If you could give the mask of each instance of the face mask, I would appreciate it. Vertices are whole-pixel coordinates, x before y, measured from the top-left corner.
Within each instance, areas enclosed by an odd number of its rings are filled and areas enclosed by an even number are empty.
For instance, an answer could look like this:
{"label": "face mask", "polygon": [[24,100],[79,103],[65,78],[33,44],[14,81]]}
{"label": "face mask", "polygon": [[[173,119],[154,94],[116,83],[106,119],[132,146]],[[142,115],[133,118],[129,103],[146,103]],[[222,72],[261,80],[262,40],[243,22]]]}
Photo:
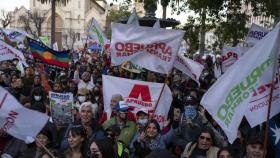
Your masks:
{"label": "face mask", "polygon": [[85,103],[86,97],[84,96],[79,96],[78,98],[79,102],[83,103],[84,101]]}
{"label": "face mask", "polygon": [[148,121],[148,119],[140,119],[136,122],[139,124],[145,126]]}
{"label": "face mask", "polygon": [[192,120],[196,117],[197,113],[197,109],[196,111],[195,106],[189,105],[188,105],[184,107],[184,111],[185,109],[184,114],[187,119],[191,119]]}
{"label": "face mask", "polygon": [[41,96],[34,96],[35,101],[40,101],[41,100]]}

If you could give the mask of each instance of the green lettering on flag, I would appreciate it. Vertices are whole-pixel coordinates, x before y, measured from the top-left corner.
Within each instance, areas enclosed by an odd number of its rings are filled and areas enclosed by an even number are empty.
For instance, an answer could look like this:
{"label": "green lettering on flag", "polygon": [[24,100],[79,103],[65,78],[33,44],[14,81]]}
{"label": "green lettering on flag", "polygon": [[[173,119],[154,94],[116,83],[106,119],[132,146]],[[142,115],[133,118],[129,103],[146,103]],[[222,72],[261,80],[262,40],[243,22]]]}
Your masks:
{"label": "green lettering on flag", "polygon": [[250,96],[255,89],[256,83],[263,73],[269,66],[271,63],[271,59],[269,58],[262,63],[254,69],[253,70],[246,78],[246,80],[240,83],[239,83],[230,90],[223,104],[222,104],[217,112],[217,117],[225,122],[225,124],[228,128],[229,125],[232,120],[233,113],[236,113],[235,109],[245,100]]}
{"label": "green lettering on flag", "polygon": [[99,42],[99,44],[104,45],[104,40],[101,34],[98,30],[94,24],[92,29],[94,33],[95,32],[97,35]]}

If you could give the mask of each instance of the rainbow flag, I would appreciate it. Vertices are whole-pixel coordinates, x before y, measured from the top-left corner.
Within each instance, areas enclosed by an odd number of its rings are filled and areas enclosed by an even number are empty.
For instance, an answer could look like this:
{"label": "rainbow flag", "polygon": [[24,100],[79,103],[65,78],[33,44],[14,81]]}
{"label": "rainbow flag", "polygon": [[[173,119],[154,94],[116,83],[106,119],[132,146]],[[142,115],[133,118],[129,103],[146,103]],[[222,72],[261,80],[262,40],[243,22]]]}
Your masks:
{"label": "rainbow flag", "polygon": [[30,38],[27,38],[29,43],[30,49],[32,53],[33,58],[41,60],[42,62],[50,66],[54,66],[60,68],[68,69],[69,67],[70,56],[69,55],[69,50],[65,51],[58,52],[46,46],[42,43],[37,41]]}

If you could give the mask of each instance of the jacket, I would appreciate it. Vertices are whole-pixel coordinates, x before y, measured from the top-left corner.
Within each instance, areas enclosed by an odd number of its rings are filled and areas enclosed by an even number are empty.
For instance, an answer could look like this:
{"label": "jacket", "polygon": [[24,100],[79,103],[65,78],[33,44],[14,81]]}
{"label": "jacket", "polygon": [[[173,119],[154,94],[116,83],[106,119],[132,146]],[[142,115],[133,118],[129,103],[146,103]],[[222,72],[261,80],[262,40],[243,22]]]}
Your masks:
{"label": "jacket", "polygon": [[[189,157],[192,153],[196,147],[197,145],[197,143],[194,143],[194,144],[191,142],[187,144],[185,149],[182,155],[182,158],[189,158]],[[206,157],[209,158],[217,158],[217,154],[219,150],[220,149],[214,146],[211,146],[206,153]]]}

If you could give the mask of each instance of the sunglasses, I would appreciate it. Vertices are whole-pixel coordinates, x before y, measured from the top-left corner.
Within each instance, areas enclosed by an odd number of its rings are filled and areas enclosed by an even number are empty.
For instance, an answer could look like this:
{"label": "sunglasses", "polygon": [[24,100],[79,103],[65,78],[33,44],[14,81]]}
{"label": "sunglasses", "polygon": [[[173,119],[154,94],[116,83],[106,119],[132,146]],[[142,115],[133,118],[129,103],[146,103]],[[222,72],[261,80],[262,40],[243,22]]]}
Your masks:
{"label": "sunglasses", "polygon": [[206,141],[211,141],[211,138],[203,136],[198,137],[203,140],[206,139]]}

